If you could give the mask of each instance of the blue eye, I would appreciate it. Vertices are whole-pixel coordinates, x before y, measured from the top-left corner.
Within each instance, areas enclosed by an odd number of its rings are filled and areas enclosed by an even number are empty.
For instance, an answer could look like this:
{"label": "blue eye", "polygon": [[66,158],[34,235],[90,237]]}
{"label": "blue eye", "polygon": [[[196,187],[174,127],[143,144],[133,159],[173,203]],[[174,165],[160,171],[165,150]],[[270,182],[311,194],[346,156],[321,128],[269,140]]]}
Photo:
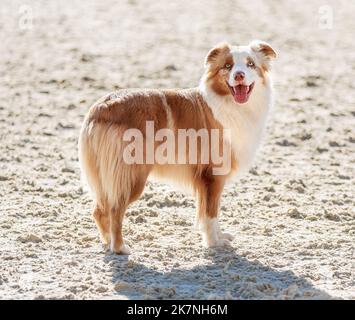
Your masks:
{"label": "blue eye", "polygon": [[232,64],[226,63],[224,67],[225,68],[229,70],[230,70],[232,66],[230,65]]}

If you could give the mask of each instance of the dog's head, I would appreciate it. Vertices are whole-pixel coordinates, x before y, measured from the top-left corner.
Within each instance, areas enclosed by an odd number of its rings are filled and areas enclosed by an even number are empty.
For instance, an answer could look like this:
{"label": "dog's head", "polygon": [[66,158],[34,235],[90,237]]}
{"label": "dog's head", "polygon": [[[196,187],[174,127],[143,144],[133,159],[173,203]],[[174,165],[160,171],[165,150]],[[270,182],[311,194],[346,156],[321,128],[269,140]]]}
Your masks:
{"label": "dog's head", "polygon": [[265,85],[267,81],[267,74],[270,68],[270,61],[276,57],[276,53],[272,47],[265,42],[256,40],[245,46],[233,46],[227,43],[222,43],[211,49],[205,59],[205,74],[203,81],[207,82],[212,90],[217,94],[222,96],[231,95],[236,103],[241,104],[246,103],[253,92],[254,86]]}

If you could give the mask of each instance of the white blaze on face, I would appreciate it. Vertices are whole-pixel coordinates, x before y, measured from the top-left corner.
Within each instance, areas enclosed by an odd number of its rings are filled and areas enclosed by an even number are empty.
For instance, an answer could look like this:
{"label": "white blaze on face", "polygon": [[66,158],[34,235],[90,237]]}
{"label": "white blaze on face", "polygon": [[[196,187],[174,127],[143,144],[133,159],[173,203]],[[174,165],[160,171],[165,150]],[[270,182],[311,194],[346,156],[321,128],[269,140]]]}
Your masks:
{"label": "white blaze on face", "polygon": [[233,59],[233,66],[229,76],[228,83],[230,87],[235,102],[239,104],[243,104],[247,102],[249,98],[252,93],[255,83],[260,78],[257,71],[256,67],[258,63],[256,55],[254,50],[249,46],[236,46],[231,48],[231,52]]}
{"label": "white blaze on face", "polygon": [[243,72],[245,76],[244,84],[248,86],[257,80],[258,76],[257,72],[254,68],[248,67],[248,58],[252,58],[255,63],[257,63],[257,58],[255,54],[252,49],[248,46],[232,47],[231,54],[232,52],[233,60],[234,64],[229,77],[228,83],[232,88],[238,84],[235,79],[235,75],[239,72]]}

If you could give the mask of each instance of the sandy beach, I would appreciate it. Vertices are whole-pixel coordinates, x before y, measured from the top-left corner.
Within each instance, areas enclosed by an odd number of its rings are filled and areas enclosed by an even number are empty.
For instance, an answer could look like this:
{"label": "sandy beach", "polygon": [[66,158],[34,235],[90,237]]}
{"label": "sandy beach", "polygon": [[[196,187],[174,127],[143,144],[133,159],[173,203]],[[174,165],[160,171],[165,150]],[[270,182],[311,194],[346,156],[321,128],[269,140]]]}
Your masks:
{"label": "sandy beach", "polygon": [[[0,272],[0,299],[309,299],[355,299],[355,63],[354,20],[355,4],[350,1],[216,1],[89,0],[85,2],[74,0],[67,4],[54,0],[17,1],[5,1],[0,10]],[[263,141],[251,170],[236,182],[226,187],[221,204],[221,227],[236,236],[229,248],[206,249],[201,246],[201,236],[194,227],[195,207],[194,198],[169,185],[149,181],[141,199],[128,209],[124,226],[125,236],[134,253],[129,256],[114,255],[104,249],[91,214],[93,202],[80,179],[77,146],[78,136],[83,119],[91,104],[103,95],[120,88],[184,88],[197,86],[203,71],[203,60],[209,49],[224,39],[233,44],[245,44],[254,39],[268,41],[280,54],[273,67],[275,102],[268,120]]]}

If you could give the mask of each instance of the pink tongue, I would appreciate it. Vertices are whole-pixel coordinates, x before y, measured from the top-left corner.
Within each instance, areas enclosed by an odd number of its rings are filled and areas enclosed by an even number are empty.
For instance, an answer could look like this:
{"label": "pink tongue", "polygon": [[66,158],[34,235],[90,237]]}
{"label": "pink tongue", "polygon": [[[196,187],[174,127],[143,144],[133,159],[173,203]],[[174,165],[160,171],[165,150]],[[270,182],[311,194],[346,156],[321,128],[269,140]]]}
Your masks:
{"label": "pink tongue", "polygon": [[249,86],[241,85],[237,85],[239,86],[234,87],[234,97],[237,102],[242,103],[246,102],[248,98],[248,95],[247,95],[249,88]]}

